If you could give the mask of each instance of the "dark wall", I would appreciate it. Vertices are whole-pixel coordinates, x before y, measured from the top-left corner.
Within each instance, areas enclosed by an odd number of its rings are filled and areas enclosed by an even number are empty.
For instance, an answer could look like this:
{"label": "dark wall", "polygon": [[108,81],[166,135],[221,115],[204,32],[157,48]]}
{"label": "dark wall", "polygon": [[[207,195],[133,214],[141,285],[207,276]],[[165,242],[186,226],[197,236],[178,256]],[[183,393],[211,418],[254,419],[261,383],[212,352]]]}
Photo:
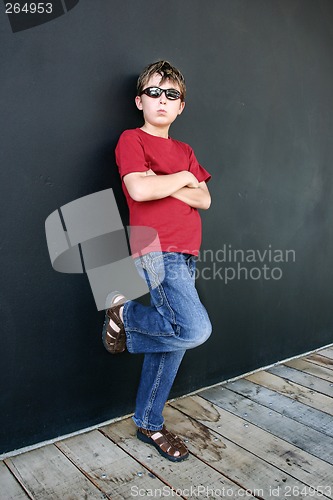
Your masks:
{"label": "dark wall", "polygon": [[213,322],[213,336],[204,346],[187,353],[172,392],[174,397],[333,342],[332,298],[333,204],[332,182],[333,140],[332,106],[333,90],[333,3],[329,0],[190,0],[150,1],[82,0],[66,14],[40,26],[13,33],[3,8],[1,15],[1,237],[0,248],[1,270],[1,372],[0,453],[59,436],[133,411],[142,358],[128,354],[112,357],[103,349],[100,338],[104,313],[97,311],[86,275],[59,274],[51,268],[43,224],[50,213],[76,198],[113,187],[125,224],[127,215],[114,160],[114,146],[122,130],[141,125],[141,118],[133,103],[136,76],[146,64],[165,57],[183,70],[188,83],[187,109],[170,130],[173,136],[192,145],[200,161],[213,175],[210,186],[213,202],[209,211],[203,213],[203,251],[199,263],[198,288]]}

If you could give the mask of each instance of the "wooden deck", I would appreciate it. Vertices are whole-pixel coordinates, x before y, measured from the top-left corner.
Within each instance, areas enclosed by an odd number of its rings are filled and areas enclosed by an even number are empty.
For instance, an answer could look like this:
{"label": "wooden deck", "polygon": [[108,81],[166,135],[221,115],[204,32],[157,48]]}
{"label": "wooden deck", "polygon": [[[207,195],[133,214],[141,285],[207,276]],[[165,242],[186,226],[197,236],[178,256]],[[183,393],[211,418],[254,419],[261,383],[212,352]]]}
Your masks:
{"label": "wooden deck", "polygon": [[200,392],[169,403],[164,415],[169,428],[175,431],[186,440],[190,451],[189,459],[177,465],[162,458],[155,449],[135,438],[135,427],[130,418],[3,460],[0,464],[0,500],[45,499],[77,500],[114,499],[139,497],[204,498],[241,498],[278,499],[333,498],[333,347],[315,353]]}

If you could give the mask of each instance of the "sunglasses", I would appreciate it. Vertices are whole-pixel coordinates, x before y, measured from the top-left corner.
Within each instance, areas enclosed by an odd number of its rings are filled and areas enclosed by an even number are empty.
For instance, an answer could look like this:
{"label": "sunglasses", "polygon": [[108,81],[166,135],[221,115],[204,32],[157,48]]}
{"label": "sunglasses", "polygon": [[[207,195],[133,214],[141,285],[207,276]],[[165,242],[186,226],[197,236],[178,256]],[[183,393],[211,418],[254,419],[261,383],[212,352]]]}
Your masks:
{"label": "sunglasses", "polygon": [[163,92],[164,92],[167,99],[172,100],[176,100],[178,99],[182,96],[181,92],[175,89],[169,88],[171,89],[162,89],[158,87],[148,87],[141,92],[140,95],[144,94],[152,98],[157,98],[161,96]]}

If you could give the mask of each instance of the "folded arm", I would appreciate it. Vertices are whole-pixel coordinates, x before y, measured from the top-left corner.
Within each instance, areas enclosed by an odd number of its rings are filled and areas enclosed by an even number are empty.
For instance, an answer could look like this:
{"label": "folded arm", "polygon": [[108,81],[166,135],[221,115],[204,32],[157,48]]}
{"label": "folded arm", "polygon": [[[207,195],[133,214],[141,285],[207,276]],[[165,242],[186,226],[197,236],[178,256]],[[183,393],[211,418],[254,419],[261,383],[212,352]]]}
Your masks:
{"label": "folded arm", "polygon": [[197,189],[188,187],[184,187],[180,189],[171,195],[173,197],[188,204],[190,206],[194,208],[205,209],[209,209],[211,202],[211,197],[209,191],[205,182],[200,182]]}
{"label": "folded arm", "polygon": [[188,171],[181,171],[173,174],[161,175],[157,175],[151,170],[144,172],[134,172],[126,175],[122,178],[130,195],[134,200],[140,202],[161,199],[174,194],[182,188],[186,187],[189,189],[197,188],[199,185],[198,181],[192,173]]}
{"label": "folded arm", "polygon": [[173,197],[185,203],[194,208],[208,209],[211,203],[211,199],[209,191],[205,182],[198,182],[195,176],[190,171],[182,171],[174,174],[160,175],[156,175],[151,169],[146,172],[136,172],[126,175],[123,179],[130,196],[136,201],[147,201],[159,199],[169,196]]}
{"label": "folded arm", "polygon": [[[203,182],[192,184],[179,189],[175,192],[170,195],[170,196],[182,201],[190,206],[194,208],[207,209],[210,207],[211,201],[211,197],[209,191],[207,187],[206,182]],[[150,176],[157,176],[151,169],[145,173]]]}

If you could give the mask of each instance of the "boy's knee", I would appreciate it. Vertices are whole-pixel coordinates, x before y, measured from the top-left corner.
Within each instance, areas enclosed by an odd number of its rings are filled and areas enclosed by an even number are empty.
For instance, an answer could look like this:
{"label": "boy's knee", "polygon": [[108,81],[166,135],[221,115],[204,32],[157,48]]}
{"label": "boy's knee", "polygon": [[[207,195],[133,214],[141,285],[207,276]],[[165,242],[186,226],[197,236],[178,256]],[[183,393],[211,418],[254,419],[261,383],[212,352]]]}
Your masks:
{"label": "boy's knee", "polygon": [[205,342],[210,336],[212,332],[212,326],[210,321],[207,317],[207,319],[204,323],[200,325],[201,327],[200,343],[199,345]]}
{"label": "boy's knee", "polygon": [[191,348],[197,347],[207,341],[211,334],[212,330],[212,326],[210,321],[207,316],[207,319],[199,321],[192,325],[191,334]]}

